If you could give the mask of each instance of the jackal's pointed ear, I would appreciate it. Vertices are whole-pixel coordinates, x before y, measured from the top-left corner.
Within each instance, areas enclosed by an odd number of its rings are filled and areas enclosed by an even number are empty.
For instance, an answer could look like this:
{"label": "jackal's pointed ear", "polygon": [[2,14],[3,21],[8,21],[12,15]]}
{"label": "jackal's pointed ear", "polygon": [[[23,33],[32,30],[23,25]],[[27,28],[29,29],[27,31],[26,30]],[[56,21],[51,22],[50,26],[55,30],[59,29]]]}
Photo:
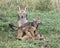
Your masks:
{"label": "jackal's pointed ear", "polygon": [[25,11],[28,11],[28,6],[26,6],[25,9]]}
{"label": "jackal's pointed ear", "polygon": [[40,20],[40,17],[37,18]]}
{"label": "jackal's pointed ear", "polygon": [[33,17],[33,21],[36,21],[36,19],[37,18]]}
{"label": "jackal's pointed ear", "polygon": [[17,10],[20,11],[20,6],[17,6]]}
{"label": "jackal's pointed ear", "polygon": [[41,21],[39,16],[37,19],[37,23],[40,23]]}

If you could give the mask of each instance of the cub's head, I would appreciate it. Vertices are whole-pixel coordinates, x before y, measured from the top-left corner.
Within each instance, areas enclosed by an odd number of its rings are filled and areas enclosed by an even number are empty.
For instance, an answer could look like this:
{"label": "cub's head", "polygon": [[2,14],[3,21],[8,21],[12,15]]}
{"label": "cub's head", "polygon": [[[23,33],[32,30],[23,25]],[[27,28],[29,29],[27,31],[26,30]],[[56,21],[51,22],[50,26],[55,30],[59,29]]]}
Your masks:
{"label": "cub's head", "polygon": [[38,25],[42,24],[39,16],[36,20],[36,18],[33,19],[34,27],[36,27],[37,30],[38,26]]}
{"label": "cub's head", "polygon": [[33,20],[35,23],[35,24],[39,25],[41,22],[40,17],[36,18],[38,19],[34,18]]}

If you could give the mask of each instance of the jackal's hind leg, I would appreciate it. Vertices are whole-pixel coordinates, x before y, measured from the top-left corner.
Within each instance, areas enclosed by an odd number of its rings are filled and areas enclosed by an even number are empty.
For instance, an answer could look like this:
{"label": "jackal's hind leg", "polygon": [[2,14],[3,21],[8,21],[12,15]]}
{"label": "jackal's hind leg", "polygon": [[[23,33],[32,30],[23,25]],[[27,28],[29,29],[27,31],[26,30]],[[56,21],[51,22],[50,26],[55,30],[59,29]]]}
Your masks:
{"label": "jackal's hind leg", "polygon": [[40,39],[40,35],[39,34],[35,36],[35,40],[39,40]]}

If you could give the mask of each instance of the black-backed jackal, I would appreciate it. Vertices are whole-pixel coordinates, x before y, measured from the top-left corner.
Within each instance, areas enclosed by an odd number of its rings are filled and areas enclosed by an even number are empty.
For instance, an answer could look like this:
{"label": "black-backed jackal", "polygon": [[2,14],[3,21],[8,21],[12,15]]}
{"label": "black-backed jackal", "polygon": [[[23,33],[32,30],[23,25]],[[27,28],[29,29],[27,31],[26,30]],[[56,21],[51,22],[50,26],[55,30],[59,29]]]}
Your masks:
{"label": "black-backed jackal", "polygon": [[38,25],[41,24],[40,18],[36,19],[38,20],[34,19],[34,21],[30,22],[28,22],[24,24],[19,27],[17,27],[13,25],[9,24],[10,27],[15,30],[19,30],[18,31],[17,39],[22,39],[23,38],[27,40],[28,39],[36,39],[34,40],[40,39],[40,35],[38,33]]}
{"label": "black-backed jackal", "polygon": [[18,27],[19,27],[23,24],[28,22],[28,17],[27,12],[27,8],[26,6],[24,10],[22,9],[20,9],[19,5],[18,7]]}

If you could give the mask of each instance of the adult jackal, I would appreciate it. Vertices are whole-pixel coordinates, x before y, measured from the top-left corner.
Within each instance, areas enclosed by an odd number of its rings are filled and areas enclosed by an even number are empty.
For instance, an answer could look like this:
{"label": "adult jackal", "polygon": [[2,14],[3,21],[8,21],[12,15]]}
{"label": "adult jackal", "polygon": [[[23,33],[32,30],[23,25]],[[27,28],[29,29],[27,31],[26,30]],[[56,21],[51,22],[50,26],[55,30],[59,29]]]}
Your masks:
{"label": "adult jackal", "polygon": [[18,27],[19,27],[23,24],[28,22],[28,17],[27,12],[27,8],[26,6],[24,10],[22,9],[20,9],[19,5],[18,7]]}

